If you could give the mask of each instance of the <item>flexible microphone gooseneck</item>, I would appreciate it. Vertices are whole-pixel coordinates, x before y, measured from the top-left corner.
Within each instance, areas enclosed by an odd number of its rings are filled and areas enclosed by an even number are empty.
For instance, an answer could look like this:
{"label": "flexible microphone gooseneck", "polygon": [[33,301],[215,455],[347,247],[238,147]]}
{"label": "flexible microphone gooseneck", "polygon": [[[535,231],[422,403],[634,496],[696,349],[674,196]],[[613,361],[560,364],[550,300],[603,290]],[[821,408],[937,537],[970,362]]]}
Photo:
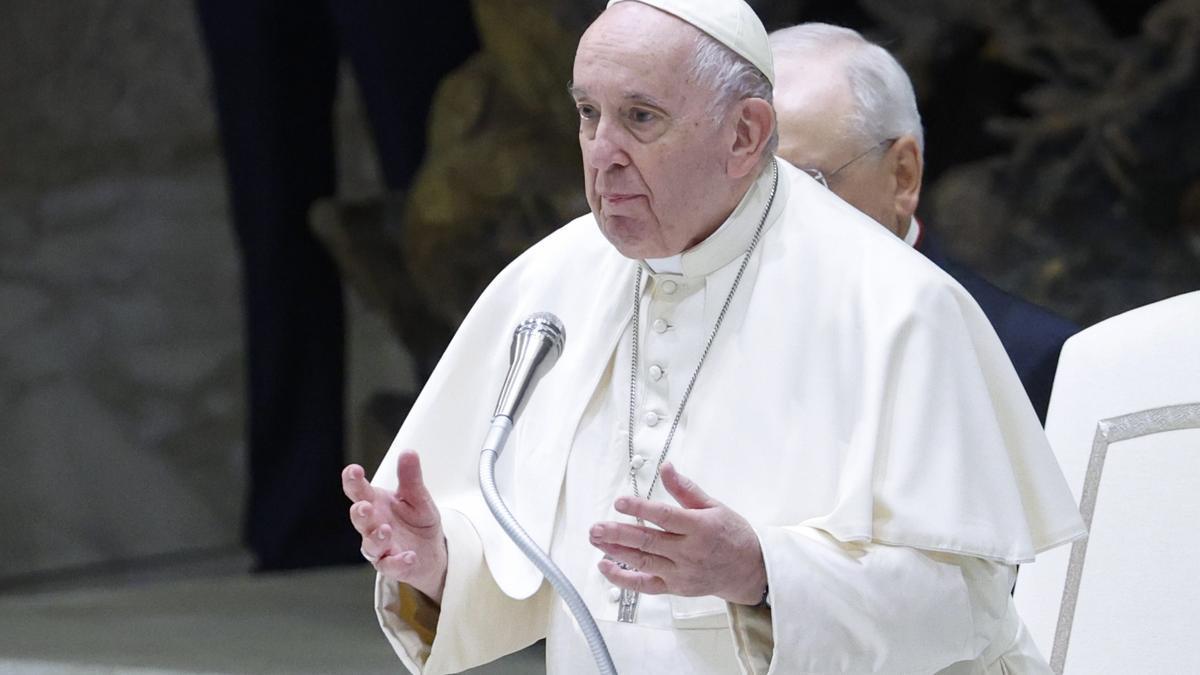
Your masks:
{"label": "flexible microphone gooseneck", "polygon": [[599,671],[604,675],[616,675],[616,671],[603,638],[589,610],[570,581],[524,530],[503,502],[495,482],[495,464],[528,394],[542,377],[556,362],[564,347],[565,331],[561,321],[552,313],[540,312],[532,315],[516,327],[510,350],[510,367],[500,394],[487,436],[482,447],[479,468],[479,480],[483,498],[502,529],[559,593],[574,616],[587,641]]}

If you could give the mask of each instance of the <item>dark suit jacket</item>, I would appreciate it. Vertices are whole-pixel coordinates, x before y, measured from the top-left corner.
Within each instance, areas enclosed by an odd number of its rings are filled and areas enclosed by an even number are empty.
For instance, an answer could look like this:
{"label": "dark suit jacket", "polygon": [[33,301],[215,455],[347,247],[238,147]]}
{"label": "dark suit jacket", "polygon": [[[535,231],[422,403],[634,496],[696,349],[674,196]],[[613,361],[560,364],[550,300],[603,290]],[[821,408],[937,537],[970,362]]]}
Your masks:
{"label": "dark suit jacket", "polygon": [[1044,308],[1005,292],[962,264],[946,256],[923,223],[915,248],[958,281],[974,298],[991,322],[1011,360],[1040,420],[1044,423],[1060,351],[1065,340],[1079,330],[1078,326]]}

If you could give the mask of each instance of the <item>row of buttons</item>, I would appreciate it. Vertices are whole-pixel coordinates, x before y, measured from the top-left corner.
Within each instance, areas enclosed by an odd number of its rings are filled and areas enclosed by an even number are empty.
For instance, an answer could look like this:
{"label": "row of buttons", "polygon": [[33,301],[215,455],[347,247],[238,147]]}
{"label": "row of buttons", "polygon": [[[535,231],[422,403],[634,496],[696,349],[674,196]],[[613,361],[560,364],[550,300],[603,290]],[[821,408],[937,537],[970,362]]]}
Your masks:
{"label": "row of buttons", "polygon": [[[644,413],[642,420],[647,427],[656,427],[663,418],[658,412],[651,410]],[[656,382],[660,381],[665,374],[664,368],[658,364],[652,364],[648,369],[648,374],[651,380]],[[662,317],[652,322],[651,327],[655,333],[662,334],[671,328],[669,322]],[[660,288],[663,293],[669,295],[674,294],[678,288],[677,282],[668,279],[661,282]],[[641,470],[646,462],[646,458],[635,453],[631,460],[633,470]]]}
{"label": "row of buttons", "polygon": [[[660,364],[651,364],[648,369],[648,374],[651,380],[657,382],[661,380],[665,374],[665,370]],[[642,418],[645,425],[649,427],[655,427],[663,419],[656,411],[647,411]],[[652,322],[651,327],[655,333],[662,334],[671,328],[670,324],[664,319],[660,318]],[[670,295],[675,293],[678,289],[678,284],[674,281],[668,279],[661,282],[659,288],[665,294]],[[647,458],[635,452],[630,461],[633,469],[639,472],[646,464]],[[610,603],[619,603],[621,596],[621,589],[612,585],[607,592]]]}

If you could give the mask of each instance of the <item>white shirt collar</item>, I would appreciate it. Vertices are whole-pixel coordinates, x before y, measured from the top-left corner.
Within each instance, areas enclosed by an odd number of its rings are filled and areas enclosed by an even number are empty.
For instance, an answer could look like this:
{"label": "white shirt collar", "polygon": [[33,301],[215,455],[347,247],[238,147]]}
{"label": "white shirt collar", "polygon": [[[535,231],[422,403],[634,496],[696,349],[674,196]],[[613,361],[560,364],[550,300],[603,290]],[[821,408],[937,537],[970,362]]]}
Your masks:
{"label": "white shirt collar", "polygon": [[644,261],[651,271],[657,274],[670,274],[683,275],[682,260],[682,253],[663,258],[646,258]]}

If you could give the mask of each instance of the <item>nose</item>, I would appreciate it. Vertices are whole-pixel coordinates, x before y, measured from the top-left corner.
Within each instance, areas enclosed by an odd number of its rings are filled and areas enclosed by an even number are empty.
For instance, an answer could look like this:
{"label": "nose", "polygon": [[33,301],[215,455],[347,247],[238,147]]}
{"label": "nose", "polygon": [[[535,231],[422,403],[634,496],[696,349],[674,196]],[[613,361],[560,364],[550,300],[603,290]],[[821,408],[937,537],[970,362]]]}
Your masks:
{"label": "nose", "polygon": [[596,125],[590,134],[585,134],[581,136],[586,163],[592,168],[601,171],[616,167],[624,167],[630,163],[630,158],[625,150],[626,134],[619,124],[615,124],[608,119],[602,118]]}

